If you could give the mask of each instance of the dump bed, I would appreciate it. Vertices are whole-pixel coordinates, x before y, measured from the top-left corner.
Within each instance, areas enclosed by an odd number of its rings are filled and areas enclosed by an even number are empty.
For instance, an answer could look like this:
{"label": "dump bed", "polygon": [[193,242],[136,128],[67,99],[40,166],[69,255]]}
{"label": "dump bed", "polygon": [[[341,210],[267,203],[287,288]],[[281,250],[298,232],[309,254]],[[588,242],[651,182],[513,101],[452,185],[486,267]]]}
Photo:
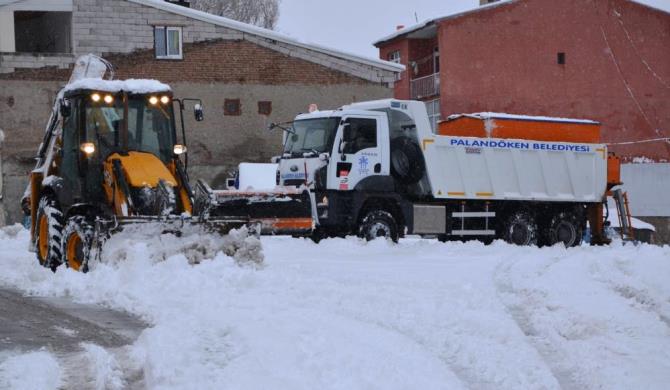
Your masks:
{"label": "dump bed", "polygon": [[517,115],[501,113],[483,112],[482,113],[450,115],[446,121],[440,123],[437,131],[438,135],[469,137],[516,139],[555,142],[588,143],[599,143],[601,123],[595,121],[576,119]]}
{"label": "dump bed", "polygon": [[498,200],[530,200],[576,202],[600,202],[606,191],[607,175],[607,148],[604,144],[538,141],[515,139],[444,136],[436,135],[423,139],[423,146],[428,176],[434,198]]}

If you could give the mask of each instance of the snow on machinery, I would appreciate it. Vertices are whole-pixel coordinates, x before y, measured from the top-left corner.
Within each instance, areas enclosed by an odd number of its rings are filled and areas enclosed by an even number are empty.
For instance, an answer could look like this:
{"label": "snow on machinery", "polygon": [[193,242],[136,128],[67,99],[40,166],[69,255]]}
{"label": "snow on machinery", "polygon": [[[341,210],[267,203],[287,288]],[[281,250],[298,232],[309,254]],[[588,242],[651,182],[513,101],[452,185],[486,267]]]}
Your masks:
{"label": "snow on machinery", "polygon": [[[194,113],[197,122],[203,119],[202,105],[198,99],[175,99],[169,86],[154,80],[111,80],[113,73],[110,63],[88,54],[78,59],[70,81],[57,95],[46,129],[22,204],[31,219],[31,250],[35,251],[40,264],[54,269],[63,263],[76,270],[86,271],[90,260],[100,258],[103,244],[113,234],[123,231],[134,237],[172,233],[179,236],[185,233],[215,232],[225,235],[231,230],[247,226],[252,233],[258,230],[258,220],[253,220],[240,208],[231,208],[201,181],[195,193],[190,188],[187,167],[183,112],[186,101],[196,101]],[[175,103],[180,110],[182,143],[178,142],[174,108]],[[241,239],[235,248],[245,250],[246,240]],[[234,201],[236,207],[245,201],[238,194]],[[271,203],[273,199],[268,197],[263,200]],[[111,79],[102,79],[108,73]]]}
{"label": "snow on machinery", "polygon": [[372,239],[381,235],[396,240],[405,233],[434,236],[444,240],[474,238],[489,241],[498,238],[520,245],[552,245],[561,241],[567,246],[579,245],[588,220],[594,245],[609,242],[604,233],[603,203],[612,188],[620,183],[618,175],[619,159],[608,155],[606,145],[599,143],[600,124],[594,121],[488,114],[455,116],[442,123],[436,134],[432,130],[424,103],[416,101],[381,100],[351,104],[334,111],[315,111],[297,116],[290,125],[274,126],[286,130],[284,154],[275,160],[279,163],[278,184],[286,186],[308,186],[315,195],[317,222],[314,238],[352,234]]}

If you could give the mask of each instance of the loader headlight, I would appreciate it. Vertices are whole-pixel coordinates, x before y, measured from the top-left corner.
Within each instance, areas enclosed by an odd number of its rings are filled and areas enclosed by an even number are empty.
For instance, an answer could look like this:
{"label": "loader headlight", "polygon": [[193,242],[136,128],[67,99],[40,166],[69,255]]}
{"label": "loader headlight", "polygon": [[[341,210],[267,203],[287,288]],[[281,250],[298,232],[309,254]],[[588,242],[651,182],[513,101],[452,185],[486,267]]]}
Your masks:
{"label": "loader headlight", "polygon": [[154,105],[158,104],[159,99],[155,96],[151,96],[149,99],[149,103],[152,105]]}
{"label": "loader headlight", "polygon": [[81,151],[83,151],[86,155],[90,155],[94,153],[96,148],[95,149],[95,144],[90,142],[85,142],[87,143],[82,143],[80,147]]}
{"label": "loader headlight", "polygon": [[161,103],[164,104],[168,104],[170,100],[168,96],[162,96],[160,99]]}
{"label": "loader headlight", "polygon": [[114,101],[112,100],[114,100],[112,95],[105,95],[103,100],[104,100],[105,103],[110,104]]}
{"label": "loader headlight", "polygon": [[173,151],[175,155],[180,155],[187,152],[187,148],[185,145],[177,144],[173,146]]}
{"label": "loader headlight", "polygon": [[101,98],[100,94],[96,93],[93,93],[91,96],[92,101],[94,102],[98,102],[102,99]]}

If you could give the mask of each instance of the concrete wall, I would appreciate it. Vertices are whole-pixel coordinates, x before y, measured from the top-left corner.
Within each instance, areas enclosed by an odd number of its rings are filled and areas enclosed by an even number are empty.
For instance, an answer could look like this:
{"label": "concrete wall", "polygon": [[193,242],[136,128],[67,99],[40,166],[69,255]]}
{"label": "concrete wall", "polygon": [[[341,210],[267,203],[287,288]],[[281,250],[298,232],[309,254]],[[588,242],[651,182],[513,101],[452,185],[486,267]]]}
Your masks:
{"label": "concrete wall", "polygon": [[[185,112],[189,153],[189,172],[192,179],[203,178],[217,187],[224,187],[226,177],[241,161],[268,162],[271,156],[281,153],[281,132],[269,132],[266,128],[269,123],[290,120],[298,113],[307,111],[308,104],[317,103],[321,109],[334,108],[355,101],[390,97],[392,91],[388,88],[378,85],[347,83],[321,86],[301,84],[283,85],[254,85],[187,82],[171,83],[177,97],[202,97],[205,109],[205,121],[195,123],[191,110]],[[61,83],[38,81],[0,80],[0,122],[5,130],[6,138],[3,150],[12,152],[3,154],[4,180],[4,204],[8,217],[8,223],[18,222],[21,217],[19,202],[26,186],[28,174],[34,167],[34,156],[41,139],[55,93]],[[223,116],[223,102],[224,98],[240,98],[242,116]],[[258,101],[272,101],[272,114],[268,117],[258,114]]]}
{"label": "concrete wall", "polygon": [[621,168],[621,175],[625,190],[628,194],[632,214],[637,217],[670,217],[670,180],[670,163],[664,164],[623,164]]}

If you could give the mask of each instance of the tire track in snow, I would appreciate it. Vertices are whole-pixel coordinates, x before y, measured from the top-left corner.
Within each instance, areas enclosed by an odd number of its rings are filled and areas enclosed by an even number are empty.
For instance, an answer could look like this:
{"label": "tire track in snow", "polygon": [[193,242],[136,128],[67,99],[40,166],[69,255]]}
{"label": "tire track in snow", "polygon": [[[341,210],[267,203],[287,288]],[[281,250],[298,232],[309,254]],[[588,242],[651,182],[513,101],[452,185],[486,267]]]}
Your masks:
{"label": "tire track in snow", "polygon": [[[65,298],[44,298],[28,297],[13,290],[0,287],[0,329],[3,329],[3,337],[0,341],[0,348],[26,351],[45,348],[53,353],[63,372],[63,389],[88,388],[100,389],[135,388],[141,385],[143,378],[142,373],[130,367],[119,366],[115,373],[109,373],[109,384],[103,379],[101,387],[96,384],[101,382],[100,375],[104,376],[105,364],[128,360],[123,354],[122,348],[131,343],[147,325],[141,321],[125,313],[93,305],[76,304]],[[116,382],[123,385],[116,386]],[[114,379],[113,374],[119,378]]]}
{"label": "tire track in snow", "polygon": [[[542,342],[540,331],[533,326],[532,321],[533,310],[539,309],[541,301],[538,297],[538,292],[526,289],[515,289],[511,274],[512,270],[521,260],[514,260],[508,259],[499,264],[494,273],[494,281],[499,299],[505,306],[509,315],[527,339],[527,343],[536,351],[562,389],[582,389],[586,386],[577,380],[577,373],[564,363],[556,359],[564,354],[547,342]],[[543,265],[539,271],[539,275],[545,274],[558,260],[554,260]],[[545,305],[546,309],[551,310],[551,308]],[[512,302],[517,299],[521,302]]]}
{"label": "tire track in snow", "polygon": [[[598,263],[594,264],[595,271],[599,274],[598,280],[619,296],[629,302],[629,306],[655,314],[662,323],[670,330],[670,307],[666,308],[664,302],[655,300],[647,288],[639,285],[639,281],[635,280],[631,272],[627,270],[621,262],[615,260],[614,265],[614,269],[619,272],[619,275],[614,275],[620,280],[613,280],[613,275],[609,275],[600,267]],[[670,298],[666,301],[670,305]]]}

